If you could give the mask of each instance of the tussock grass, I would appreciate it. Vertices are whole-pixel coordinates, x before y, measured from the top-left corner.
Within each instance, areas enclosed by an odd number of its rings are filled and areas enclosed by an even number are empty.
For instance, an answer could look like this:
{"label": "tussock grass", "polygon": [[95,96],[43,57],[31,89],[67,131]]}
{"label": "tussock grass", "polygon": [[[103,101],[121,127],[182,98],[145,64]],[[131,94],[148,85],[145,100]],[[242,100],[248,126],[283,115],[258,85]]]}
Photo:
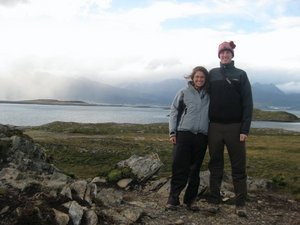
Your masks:
{"label": "tussock grass", "polygon": [[[105,176],[113,169],[117,162],[129,158],[132,154],[143,155],[153,152],[158,153],[164,165],[159,174],[161,176],[169,176],[171,173],[172,151],[172,146],[169,141],[167,124],[120,124],[112,123],[90,124],[59,122],[52,123],[28,129],[24,132],[46,149],[46,153],[52,156],[55,165],[64,171],[77,177],[86,178],[91,178],[97,176]],[[252,129],[247,142],[247,163],[248,175],[252,177],[261,178],[272,180],[277,190],[291,194],[300,201],[300,133],[274,129]],[[225,171],[230,174],[230,166],[228,156],[225,149]],[[209,158],[208,151],[201,170],[206,170]]]}

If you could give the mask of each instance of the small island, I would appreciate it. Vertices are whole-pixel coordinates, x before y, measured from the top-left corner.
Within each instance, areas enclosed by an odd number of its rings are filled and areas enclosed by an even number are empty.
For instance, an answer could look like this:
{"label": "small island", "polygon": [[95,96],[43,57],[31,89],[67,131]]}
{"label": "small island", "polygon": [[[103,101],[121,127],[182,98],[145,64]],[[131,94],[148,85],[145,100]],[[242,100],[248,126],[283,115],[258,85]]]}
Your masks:
{"label": "small island", "polygon": [[253,112],[253,121],[263,121],[282,122],[300,122],[300,118],[299,118],[295,115],[291,113],[283,111],[265,111],[258,109],[254,109]]}
{"label": "small island", "polygon": [[35,99],[33,100],[28,100],[10,101],[0,101],[0,103],[18,104],[33,104],[50,105],[76,105],[89,106],[98,105],[96,104],[87,103],[83,101],[67,101],[63,100],[49,99]]}

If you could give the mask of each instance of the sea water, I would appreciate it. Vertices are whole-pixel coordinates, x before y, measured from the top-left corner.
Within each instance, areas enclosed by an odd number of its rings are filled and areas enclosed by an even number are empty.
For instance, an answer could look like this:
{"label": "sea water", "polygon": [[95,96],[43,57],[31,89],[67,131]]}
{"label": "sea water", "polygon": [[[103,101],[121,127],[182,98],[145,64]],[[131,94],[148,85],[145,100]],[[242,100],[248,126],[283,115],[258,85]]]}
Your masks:
{"label": "sea water", "polygon": [[[154,123],[167,123],[169,118],[169,109],[165,107],[145,107],[123,106],[90,106],[68,105],[50,105],[28,104],[14,104],[0,103],[0,124],[6,124],[18,126],[36,126],[58,121],[70,122],[91,123],[104,123],[108,122],[121,123],[147,124]],[[252,121],[252,127],[257,128],[278,128],[300,132],[300,123],[277,122],[257,121]],[[290,112],[300,117],[300,111],[288,111]]]}

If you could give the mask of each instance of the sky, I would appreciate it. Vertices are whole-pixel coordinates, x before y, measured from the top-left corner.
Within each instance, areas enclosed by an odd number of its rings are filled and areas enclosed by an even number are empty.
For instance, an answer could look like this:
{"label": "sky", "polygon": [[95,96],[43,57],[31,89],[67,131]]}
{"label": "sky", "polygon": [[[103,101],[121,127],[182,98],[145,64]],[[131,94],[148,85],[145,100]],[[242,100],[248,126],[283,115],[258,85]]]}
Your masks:
{"label": "sky", "polygon": [[220,65],[217,53],[218,45],[224,41],[234,41],[236,45],[234,61],[236,66],[246,71],[251,83],[272,83],[287,93],[300,93],[300,1],[296,0],[180,0],[52,0],[0,0],[0,99],[11,99],[8,90],[30,89],[38,88],[47,92],[55,91],[62,78],[84,78],[113,85],[122,85],[128,82],[155,82],[171,78],[182,79],[196,66],[201,65],[209,69]]}

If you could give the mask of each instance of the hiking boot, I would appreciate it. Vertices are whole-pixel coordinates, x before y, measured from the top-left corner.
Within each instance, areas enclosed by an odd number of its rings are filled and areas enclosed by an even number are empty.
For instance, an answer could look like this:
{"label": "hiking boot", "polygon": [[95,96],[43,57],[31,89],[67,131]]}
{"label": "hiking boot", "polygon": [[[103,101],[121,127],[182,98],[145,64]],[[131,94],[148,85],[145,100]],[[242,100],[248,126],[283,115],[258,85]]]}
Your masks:
{"label": "hiking boot", "polygon": [[247,217],[247,212],[245,206],[236,206],[236,214],[240,217]]}
{"label": "hiking boot", "polygon": [[219,204],[209,204],[209,206],[207,210],[209,212],[215,214],[220,210]]}
{"label": "hiking boot", "polygon": [[199,211],[200,211],[199,205],[198,207],[195,201],[192,202],[187,204],[186,205],[187,209],[194,212]]}
{"label": "hiking boot", "polygon": [[168,210],[174,211],[178,209],[178,205],[173,205],[168,203],[169,204],[166,204],[165,208],[166,212]]}

